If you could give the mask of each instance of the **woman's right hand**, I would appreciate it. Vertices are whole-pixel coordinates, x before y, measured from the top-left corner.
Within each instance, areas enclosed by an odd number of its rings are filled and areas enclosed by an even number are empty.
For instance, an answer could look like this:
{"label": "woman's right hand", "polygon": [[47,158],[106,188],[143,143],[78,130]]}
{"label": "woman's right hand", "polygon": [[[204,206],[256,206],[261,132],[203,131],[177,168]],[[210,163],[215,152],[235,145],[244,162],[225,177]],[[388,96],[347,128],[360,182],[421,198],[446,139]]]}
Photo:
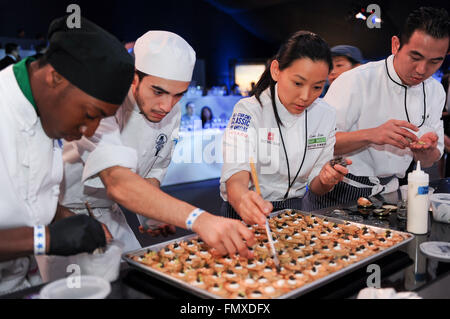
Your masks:
{"label": "woman's right hand", "polygon": [[259,224],[259,225],[264,227],[267,217],[273,209],[273,205],[269,201],[265,201],[260,195],[253,191],[249,190],[242,195],[234,208],[243,220],[243,221],[249,225]]}

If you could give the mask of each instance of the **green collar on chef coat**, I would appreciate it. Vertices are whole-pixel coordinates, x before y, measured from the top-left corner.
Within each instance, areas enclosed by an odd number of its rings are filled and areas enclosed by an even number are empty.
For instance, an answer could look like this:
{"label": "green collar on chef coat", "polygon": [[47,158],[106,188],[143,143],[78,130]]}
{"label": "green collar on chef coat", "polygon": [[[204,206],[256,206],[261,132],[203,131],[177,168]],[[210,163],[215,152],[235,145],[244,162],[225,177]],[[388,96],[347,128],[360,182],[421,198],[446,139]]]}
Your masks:
{"label": "green collar on chef coat", "polygon": [[32,94],[27,67],[27,63],[28,64],[36,60],[36,59],[32,57],[28,57],[13,65],[13,71],[19,86],[22,92],[27,99],[33,106],[38,116],[40,115]]}

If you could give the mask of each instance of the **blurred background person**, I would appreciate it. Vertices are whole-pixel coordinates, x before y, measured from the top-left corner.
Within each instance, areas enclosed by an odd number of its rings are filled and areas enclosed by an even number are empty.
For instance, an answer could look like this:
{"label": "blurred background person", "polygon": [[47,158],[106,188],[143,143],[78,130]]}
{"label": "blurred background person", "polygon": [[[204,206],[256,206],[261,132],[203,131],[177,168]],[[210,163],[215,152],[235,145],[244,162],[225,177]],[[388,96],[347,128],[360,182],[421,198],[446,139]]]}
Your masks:
{"label": "blurred background person", "polygon": [[5,68],[10,65],[20,61],[19,48],[19,46],[15,43],[7,43],[5,46],[5,56],[4,58],[0,60],[0,70],[4,69]]}
{"label": "blurred background person", "polygon": [[328,77],[328,81],[320,97],[324,97],[333,81],[337,78],[343,73],[356,67],[361,65],[363,62],[363,57],[361,51],[356,47],[348,45],[340,45],[332,47],[331,49],[333,65],[333,68]]}
{"label": "blurred background person", "polygon": [[195,108],[195,104],[192,102],[188,102],[185,106],[186,112],[181,118],[181,126],[189,131],[191,131],[195,129],[201,129],[201,120],[199,116],[194,114]]}
{"label": "blurred background person", "polygon": [[194,114],[195,109],[195,105],[193,102],[189,102],[185,104],[186,113],[182,116],[181,120],[184,121],[188,122],[198,120],[200,120],[199,116],[198,116]]}
{"label": "blurred background person", "polygon": [[361,65],[363,62],[363,57],[361,51],[356,47],[348,45],[339,45],[332,48],[331,49],[333,64],[333,68],[328,77],[330,85],[333,81],[343,73],[356,67]]}
{"label": "blurred background person", "polygon": [[[242,95],[241,92],[239,85],[237,83],[233,83],[233,85],[231,87],[231,91],[230,93],[231,95],[240,96]],[[253,84],[253,88],[254,86],[254,82],[252,82]]]}
{"label": "blurred background person", "polygon": [[204,129],[213,128],[213,114],[211,108],[207,106],[204,106],[201,110],[201,114],[202,128]]}

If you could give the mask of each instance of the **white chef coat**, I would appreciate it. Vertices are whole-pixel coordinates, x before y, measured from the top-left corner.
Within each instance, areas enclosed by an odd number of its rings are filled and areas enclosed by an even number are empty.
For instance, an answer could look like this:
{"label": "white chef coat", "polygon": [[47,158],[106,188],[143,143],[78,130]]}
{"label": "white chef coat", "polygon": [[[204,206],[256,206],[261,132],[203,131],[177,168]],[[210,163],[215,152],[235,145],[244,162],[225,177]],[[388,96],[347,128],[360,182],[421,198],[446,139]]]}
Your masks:
{"label": "white chef coat", "polygon": [[174,148],[178,139],[178,133],[181,115],[178,103],[160,123],[151,123],[141,114],[130,88],[127,98],[114,116],[102,120],[93,137],[65,143],[63,152],[64,164],[64,180],[62,185],[60,203],[76,212],[87,213],[85,209],[85,201],[89,202],[94,211],[94,215],[102,222],[106,224],[114,237],[125,244],[125,251],[141,248],[139,243],[127,223],[120,209],[112,200],[107,197],[106,190],[98,174],[104,169],[115,166],[121,166],[129,168],[144,178],[154,178],[162,182],[170,163]]}
{"label": "white chef coat", "polygon": [[[387,58],[387,66],[391,80],[386,69],[385,60],[365,64],[344,73],[333,82],[324,98],[328,103],[336,108],[337,130],[343,132],[348,132],[377,127],[391,119],[407,120],[404,101],[405,89],[394,82],[402,83],[393,66],[393,54]],[[403,150],[390,145],[371,145],[346,155],[353,163],[348,167],[350,173],[356,176],[367,176],[374,185],[372,193],[377,194],[382,188],[378,178],[394,176],[402,179],[414,156],[409,148]],[[426,132],[427,127],[432,128],[438,136],[438,148],[442,156],[443,150],[443,123],[441,119],[442,110],[445,103],[445,93],[440,83],[431,77],[424,81],[426,98],[426,111],[424,125],[417,134],[419,137]],[[424,99],[423,88],[422,84],[407,87],[407,108],[410,122],[418,127],[421,123],[424,112]],[[398,179],[394,178],[385,187],[383,193],[395,191],[398,187]],[[363,187],[346,178],[344,182],[359,188]]]}
{"label": "white chef coat", "polygon": [[[249,161],[251,156],[256,162],[256,168],[262,196],[267,201],[279,201],[283,199],[288,187],[288,172],[286,159],[270,96],[270,89],[266,89],[260,96],[262,106],[254,96],[249,98],[241,99],[236,105],[224,135],[223,146],[224,163],[220,183],[221,197],[227,202],[226,182],[231,176],[241,171],[251,172]],[[333,156],[335,140],[335,109],[318,97],[307,110],[307,150],[303,166],[298,176],[290,190],[287,198],[296,198],[301,197],[305,194],[307,185],[319,174],[322,168]],[[303,158],[305,145],[305,111],[297,115],[291,113],[280,103],[276,84],[276,107],[283,126],[281,128],[289,160],[291,184],[300,166]],[[253,183],[250,179],[249,188],[254,189]]]}
{"label": "white chef coat", "polygon": [[[45,134],[40,121],[33,106],[24,95],[19,87],[13,72],[13,66],[9,66],[0,73],[0,154],[0,229],[9,229],[21,227],[32,227],[36,225],[47,225],[53,220],[56,210],[59,192],[59,185],[61,181],[63,172],[62,165],[62,150],[58,142],[50,138]],[[26,288],[40,281],[35,281],[38,275],[35,268],[34,256],[30,256],[0,263],[0,294]],[[30,278],[30,269],[36,273]]]}

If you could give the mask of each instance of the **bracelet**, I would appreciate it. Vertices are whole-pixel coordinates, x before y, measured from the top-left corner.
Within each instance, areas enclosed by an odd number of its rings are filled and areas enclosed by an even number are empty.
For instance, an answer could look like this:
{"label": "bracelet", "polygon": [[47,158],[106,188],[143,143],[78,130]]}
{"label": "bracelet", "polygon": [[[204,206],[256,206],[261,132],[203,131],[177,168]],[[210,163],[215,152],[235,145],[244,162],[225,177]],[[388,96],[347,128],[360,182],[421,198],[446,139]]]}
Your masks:
{"label": "bracelet", "polygon": [[34,226],[34,254],[37,255],[45,255],[46,251],[46,235],[45,226],[41,225],[36,225],[38,226]]}
{"label": "bracelet", "polygon": [[187,229],[192,231],[192,227],[195,221],[201,214],[205,212],[205,211],[199,208],[196,208],[191,212],[186,220],[186,225]]}

